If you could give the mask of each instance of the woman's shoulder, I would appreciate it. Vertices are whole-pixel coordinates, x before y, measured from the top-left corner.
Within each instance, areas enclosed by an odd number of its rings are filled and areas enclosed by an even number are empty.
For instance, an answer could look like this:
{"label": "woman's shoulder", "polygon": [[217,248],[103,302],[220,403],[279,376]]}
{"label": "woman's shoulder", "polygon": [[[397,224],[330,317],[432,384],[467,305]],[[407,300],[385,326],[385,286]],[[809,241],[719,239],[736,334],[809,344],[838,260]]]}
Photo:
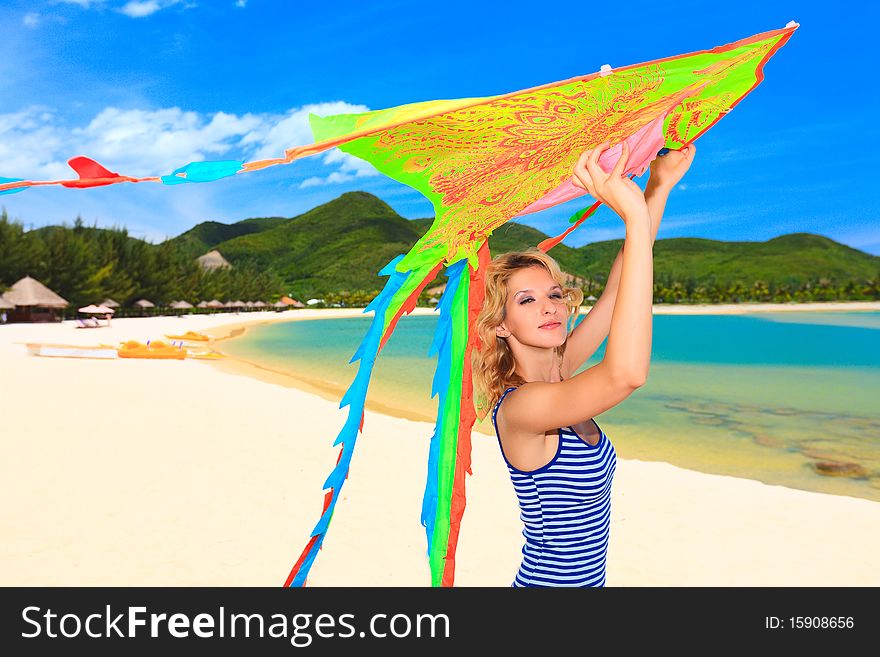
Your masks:
{"label": "woman's shoulder", "polygon": [[516,390],[518,388],[515,386],[508,386],[501,394],[495,403],[493,409],[493,415],[497,413],[502,403],[508,394],[512,391]]}

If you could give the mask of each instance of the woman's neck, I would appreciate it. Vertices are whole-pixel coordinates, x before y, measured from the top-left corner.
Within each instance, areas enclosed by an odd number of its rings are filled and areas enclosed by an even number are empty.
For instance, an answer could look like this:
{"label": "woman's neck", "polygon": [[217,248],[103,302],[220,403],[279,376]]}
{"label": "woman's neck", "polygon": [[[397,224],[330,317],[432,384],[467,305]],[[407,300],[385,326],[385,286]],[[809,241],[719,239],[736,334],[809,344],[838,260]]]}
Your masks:
{"label": "woman's neck", "polygon": [[540,362],[536,359],[525,363],[517,362],[516,373],[526,382],[559,382],[563,380],[560,361],[554,348],[550,353],[550,357],[549,361]]}

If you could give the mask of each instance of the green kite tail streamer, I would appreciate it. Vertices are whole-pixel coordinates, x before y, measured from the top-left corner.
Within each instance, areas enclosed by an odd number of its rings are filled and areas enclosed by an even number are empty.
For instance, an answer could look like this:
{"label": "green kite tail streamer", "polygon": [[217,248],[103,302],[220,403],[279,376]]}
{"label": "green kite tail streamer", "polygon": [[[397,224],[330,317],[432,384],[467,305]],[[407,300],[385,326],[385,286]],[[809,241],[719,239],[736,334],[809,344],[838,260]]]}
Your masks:
{"label": "green kite tail streamer", "polygon": [[433,586],[442,585],[449,542],[452,517],[452,503],[458,457],[459,427],[463,378],[464,348],[468,332],[467,317],[462,317],[462,310],[466,309],[469,292],[469,278],[467,274],[467,260],[462,259],[447,268],[447,285],[438,305],[440,315],[429,355],[438,354],[438,362],[432,385],[432,397],[439,395],[437,420],[430,444],[427,481],[423,500],[422,519],[427,535],[429,564]]}
{"label": "green kite tail streamer", "polygon": [[475,327],[484,296],[484,272],[490,260],[488,241],[484,241],[478,252],[479,265],[475,270],[466,260],[461,260],[447,268],[448,282],[438,306],[440,316],[429,355],[438,354],[438,363],[432,386],[432,397],[438,395],[438,417],[430,444],[427,482],[423,499],[422,522],[426,529],[432,586],[452,587],[454,583],[455,557],[461,521],[466,505],[465,482],[466,474],[471,474],[471,431],[476,418],[472,392],[471,353],[480,343]]}

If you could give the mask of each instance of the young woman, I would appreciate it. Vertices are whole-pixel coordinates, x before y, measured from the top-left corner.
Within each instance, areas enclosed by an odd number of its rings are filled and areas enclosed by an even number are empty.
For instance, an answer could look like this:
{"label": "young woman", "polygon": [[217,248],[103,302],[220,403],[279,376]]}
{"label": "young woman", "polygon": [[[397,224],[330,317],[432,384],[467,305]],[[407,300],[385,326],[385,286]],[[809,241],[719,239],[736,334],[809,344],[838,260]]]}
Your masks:
{"label": "young woman", "polygon": [[[573,182],[614,210],[626,224],[626,239],[610,271],[604,292],[582,322],[569,333],[569,326],[577,316],[583,295],[579,289],[566,287],[560,268],[552,258],[537,250],[504,254],[494,258],[487,271],[485,301],[476,323],[483,346],[473,354],[473,377],[483,418],[491,407],[496,434],[520,504],[525,540],[523,559],[512,586],[604,586],[609,532],[611,487],[617,456],[609,439],[592,418],[622,402],[647,380],[651,351],[653,274],[652,247],[668,194],[688,169],[695,153],[693,144],[654,159],[645,192],[623,174],[628,156],[626,144],[615,168],[607,174],[597,162],[607,143],[582,154],[574,169]],[[578,374],[574,375],[608,336],[604,360]]]}

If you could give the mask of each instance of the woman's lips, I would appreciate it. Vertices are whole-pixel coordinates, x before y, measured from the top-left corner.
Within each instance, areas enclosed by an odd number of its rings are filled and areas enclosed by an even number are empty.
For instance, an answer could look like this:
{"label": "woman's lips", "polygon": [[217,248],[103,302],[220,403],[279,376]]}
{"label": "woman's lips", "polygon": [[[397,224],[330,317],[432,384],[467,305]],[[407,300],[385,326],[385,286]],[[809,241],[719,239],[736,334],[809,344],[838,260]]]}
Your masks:
{"label": "woman's lips", "polygon": [[539,328],[547,330],[551,330],[556,328],[560,326],[562,324],[559,322],[552,322],[554,323],[549,323],[540,327]]}

